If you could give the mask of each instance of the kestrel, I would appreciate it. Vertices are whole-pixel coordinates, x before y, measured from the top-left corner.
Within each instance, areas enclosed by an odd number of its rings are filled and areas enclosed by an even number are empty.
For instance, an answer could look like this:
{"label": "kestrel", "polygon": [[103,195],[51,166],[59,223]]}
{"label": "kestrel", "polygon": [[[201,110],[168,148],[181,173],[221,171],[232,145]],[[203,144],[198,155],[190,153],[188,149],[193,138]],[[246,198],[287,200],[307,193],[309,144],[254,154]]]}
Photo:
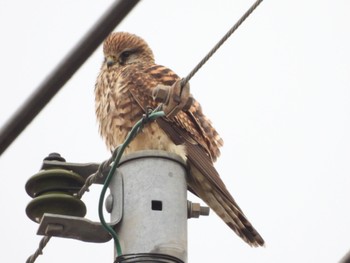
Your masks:
{"label": "kestrel", "polygon": [[[203,113],[199,103],[194,98],[192,104],[187,110],[181,110],[172,118],[162,117],[153,122],[147,124],[126,149],[126,153],[149,149],[162,150],[174,153],[180,156],[187,162],[190,172],[187,178],[188,188],[201,198],[235,233],[251,246],[264,246],[264,240],[254,228],[243,213],[227,189],[213,165],[220,153],[219,148],[223,145],[223,141],[208,119]],[[163,66],[155,64],[153,52],[143,39],[135,35],[123,32],[111,33],[103,43],[104,61],[96,82],[95,91],[95,107],[100,133],[109,149],[113,150],[124,141],[128,133],[134,125],[150,107],[154,109],[159,105],[152,97],[152,91],[160,84],[170,86],[180,78],[171,70]]]}

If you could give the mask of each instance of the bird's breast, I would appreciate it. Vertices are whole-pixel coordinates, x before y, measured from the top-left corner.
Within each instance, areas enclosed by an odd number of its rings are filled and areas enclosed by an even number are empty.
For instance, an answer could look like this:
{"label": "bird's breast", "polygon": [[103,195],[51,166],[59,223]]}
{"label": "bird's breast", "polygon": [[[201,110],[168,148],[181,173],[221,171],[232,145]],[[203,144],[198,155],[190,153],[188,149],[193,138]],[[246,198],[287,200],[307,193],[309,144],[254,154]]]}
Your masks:
{"label": "bird's breast", "polygon": [[126,153],[136,152],[142,150],[160,150],[170,152],[178,155],[184,160],[186,160],[186,148],[182,145],[176,145],[169,137],[159,126],[155,121],[145,125],[145,126],[141,131],[134,139],[126,149]]}
{"label": "bird's breast", "polygon": [[[118,79],[118,74],[114,73],[104,72],[99,75],[96,85],[95,93],[96,99],[96,114],[99,124],[100,133],[109,149],[113,150],[118,146],[124,142],[130,130],[143,115],[143,111],[129,91],[127,82]],[[186,153],[184,145],[175,145],[165,132],[160,128],[156,122],[152,122],[145,125],[141,132],[137,135],[127,148],[126,153],[136,152],[142,150],[162,150],[174,153],[181,156],[185,160]]]}
{"label": "bird's breast", "polygon": [[109,149],[113,150],[124,141],[128,133],[135,123],[142,115],[142,111],[139,107],[135,107],[133,100],[127,89],[127,85],[120,81],[118,72],[105,70],[107,71],[102,71],[97,80],[95,91],[95,106],[96,114],[99,125],[99,131]]}

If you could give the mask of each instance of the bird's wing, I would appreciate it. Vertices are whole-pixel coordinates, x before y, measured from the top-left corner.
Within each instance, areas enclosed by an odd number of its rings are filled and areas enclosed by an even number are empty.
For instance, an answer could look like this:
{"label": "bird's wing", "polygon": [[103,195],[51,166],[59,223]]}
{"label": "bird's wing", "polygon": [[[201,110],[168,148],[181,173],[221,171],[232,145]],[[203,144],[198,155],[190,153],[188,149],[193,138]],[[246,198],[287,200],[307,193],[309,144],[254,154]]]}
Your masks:
{"label": "bird's wing", "polygon": [[[188,179],[188,183],[192,190],[210,206],[226,223],[231,228],[244,240],[249,244],[253,246],[259,246],[264,244],[264,240],[249,222],[227,189],[213,165],[213,161],[219,156],[219,147],[223,144],[222,140],[207,118],[204,115],[198,102],[194,100],[194,102],[188,111],[179,111],[173,120],[165,117],[156,120],[159,125],[176,145],[184,145],[187,152],[188,162],[192,171]],[[123,74],[125,79],[129,81],[128,86],[130,92],[141,108],[146,111],[147,107],[155,108],[157,104],[152,97],[152,91],[158,84],[171,85],[180,78],[169,69],[158,65],[146,66],[142,65],[126,68]]]}
{"label": "bird's wing", "polygon": [[[122,74],[122,78],[130,82],[127,84],[129,91],[133,94],[134,98],[145,111],[147,107],[155,108],[157,104],[152,97],[152,90],[159,84],[167,85],[171,86],[179,77],[172,71],[164,66],[156,65],[149,66],[141,65],[134,65],[136,66],[127,67]],[[195,143],[201,145],[214,161],[220,154],[219,147],[223,146],[223,142],[219,135],[212,125],[209,119],[204,116],[200,104],[195,100],[193,100],[193,104],[187,112],[181,111],[172,119],[163,118],[167,122],[180,127],[187,132]]]}

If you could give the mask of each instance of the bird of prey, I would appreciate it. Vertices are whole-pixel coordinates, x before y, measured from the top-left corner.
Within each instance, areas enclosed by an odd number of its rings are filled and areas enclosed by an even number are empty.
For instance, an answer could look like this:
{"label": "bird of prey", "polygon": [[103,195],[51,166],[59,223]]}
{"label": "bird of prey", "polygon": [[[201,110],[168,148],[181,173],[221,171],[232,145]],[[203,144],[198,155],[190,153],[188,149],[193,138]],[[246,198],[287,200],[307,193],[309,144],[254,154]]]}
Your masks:
{"label": "bird of prey", "polygon": [[[255,247],[264,245],[264,240],[248,220],[227,189],[213,165],[220,153],[219,148],[223,145],[223,141],[208,118],[203,114],[200,104],[194,98],[191,106],[185,110],[180,110],[173,118],[162,117],[153,122],[148,123],[129,145],[126,149],[126,153],[149,149],[162,150],[174,153],[182,157],[187,163],[190,171],[187,180],[188,188],[201,198],[234,232],[250,245]],[[105,40],[103,45],[104,59],[95,87],[95,109],[100,133],[109,149],[113,150],[122,143],[133,126],[150,108],[156,108],[159,103],[152,98],[152,92],[159,84],[170,86],[180,78],[171,70],[155,63],[153,52],[145,41],[136,35],[124,32],[117,32],[109,35]]]}

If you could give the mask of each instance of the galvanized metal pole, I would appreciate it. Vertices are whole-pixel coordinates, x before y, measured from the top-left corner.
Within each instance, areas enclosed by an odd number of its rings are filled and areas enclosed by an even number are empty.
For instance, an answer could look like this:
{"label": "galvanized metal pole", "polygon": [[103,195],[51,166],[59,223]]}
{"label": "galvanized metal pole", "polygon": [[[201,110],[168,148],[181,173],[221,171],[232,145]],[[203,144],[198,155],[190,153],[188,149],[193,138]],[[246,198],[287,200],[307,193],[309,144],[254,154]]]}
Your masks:
{"label": "galvanized metal pole", "polygon": [[[111,213],[111,222],[119,222],[115,228],[120,240],[122,251],[122,255],[116,256],[116,262],[187,262],[187,198],[186,169],[182,159],[175,155],[161,151],[144,151],[126,156],[121,162],[116,174],[112,180],[110,186],[111,196],[108,197],[107,208]],[[123,198],[122,203],[120,198]]]}

